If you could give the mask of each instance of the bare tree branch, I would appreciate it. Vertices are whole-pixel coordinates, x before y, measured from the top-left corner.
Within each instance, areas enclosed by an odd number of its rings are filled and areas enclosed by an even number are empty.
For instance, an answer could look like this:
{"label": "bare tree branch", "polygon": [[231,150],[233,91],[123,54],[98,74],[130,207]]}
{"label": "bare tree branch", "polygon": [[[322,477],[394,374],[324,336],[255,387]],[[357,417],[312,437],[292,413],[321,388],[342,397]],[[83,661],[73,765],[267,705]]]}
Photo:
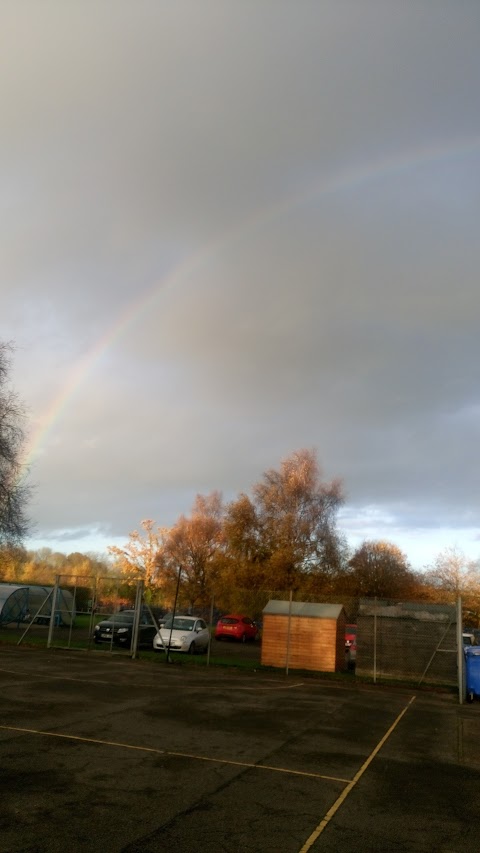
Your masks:
{"label": "bare tree branch", "polygon": [[27,534],[30,526],[26,513],[26,506],[32,490],[25,480],[25,474],[22,470],[21,455],[25,439],[24,423],[25,417],[24,408],[14,391],[7,385],[10,366],[10,360],[12,348],[10,344],[0,342],[0,544],[19,544]]}

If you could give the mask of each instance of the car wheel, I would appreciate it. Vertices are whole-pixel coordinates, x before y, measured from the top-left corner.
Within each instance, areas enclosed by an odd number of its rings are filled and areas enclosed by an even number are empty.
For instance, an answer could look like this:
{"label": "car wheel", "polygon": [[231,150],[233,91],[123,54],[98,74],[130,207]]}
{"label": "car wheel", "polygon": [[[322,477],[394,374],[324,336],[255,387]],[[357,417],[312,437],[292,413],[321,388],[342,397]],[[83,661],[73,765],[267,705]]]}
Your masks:
{"label": "car wheel", "polygon": [[194,641],[193,640],[189,647],[189,654],[194,655],[196,652],[196,645]]}

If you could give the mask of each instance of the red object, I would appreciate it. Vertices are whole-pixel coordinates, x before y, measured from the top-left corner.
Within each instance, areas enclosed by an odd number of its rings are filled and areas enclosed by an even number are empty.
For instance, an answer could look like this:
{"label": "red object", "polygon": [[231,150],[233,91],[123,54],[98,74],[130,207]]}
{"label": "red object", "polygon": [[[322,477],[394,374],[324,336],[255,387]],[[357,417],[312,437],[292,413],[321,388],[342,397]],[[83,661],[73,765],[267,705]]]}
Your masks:
{"label": "red object", "polygon": [[356,652],[357,645],[356,644],[356,636],[357,626],[353,624],[347,624],[345,630],[345,648]]}
{"label": "red object", "polygon": [[229,614],[223,616],[218,620],[215,631],[215,639],[220,640],[230,638],[243,642],[256,639],[258,635],[258,627],[254,621],[248,616],[236,614]]}

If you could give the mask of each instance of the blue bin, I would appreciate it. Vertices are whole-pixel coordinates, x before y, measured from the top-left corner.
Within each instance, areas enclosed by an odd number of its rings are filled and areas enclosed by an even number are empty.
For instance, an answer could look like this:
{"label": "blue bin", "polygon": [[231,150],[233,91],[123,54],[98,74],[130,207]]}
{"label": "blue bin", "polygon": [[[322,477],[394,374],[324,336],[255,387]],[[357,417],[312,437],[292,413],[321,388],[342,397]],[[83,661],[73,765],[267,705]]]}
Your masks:
{"label": "blue bin", "polygon": [[467,700],[471,702],[474,698],[474,696],[480,696],[480,647],[476,646],[469,646],[465,648],[466,678],[466,688]]}

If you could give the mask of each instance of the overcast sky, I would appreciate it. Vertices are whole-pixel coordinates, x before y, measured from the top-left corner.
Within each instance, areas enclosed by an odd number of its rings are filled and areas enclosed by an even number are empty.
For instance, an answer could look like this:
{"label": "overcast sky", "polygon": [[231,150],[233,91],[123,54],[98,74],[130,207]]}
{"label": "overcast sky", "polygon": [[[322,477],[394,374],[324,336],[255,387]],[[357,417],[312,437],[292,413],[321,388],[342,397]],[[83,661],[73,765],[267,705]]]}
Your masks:
{"label": "overcast sky", "polygon": [[480,5],[478,1],[268,0],[99,0],[95,2],[3,0],[0,5],[0,227],[1,287],[0,339],[16,344],[11,380],[28,407],[28,461],[36,491],[30,509],[36,527],[29,547],[104,552],[107,545],[123,542],[145,517],[167,526],[189,510],[196,494],[219,489],[228,501],[295,449],[315,447],[326,478],[343,477],[347,499],[339,524],[353,546],[365,538],[384,538],[401,546],[415,567],[426,566],[443,547],[456,545],[472,558],[479,558],[480,286]]}

